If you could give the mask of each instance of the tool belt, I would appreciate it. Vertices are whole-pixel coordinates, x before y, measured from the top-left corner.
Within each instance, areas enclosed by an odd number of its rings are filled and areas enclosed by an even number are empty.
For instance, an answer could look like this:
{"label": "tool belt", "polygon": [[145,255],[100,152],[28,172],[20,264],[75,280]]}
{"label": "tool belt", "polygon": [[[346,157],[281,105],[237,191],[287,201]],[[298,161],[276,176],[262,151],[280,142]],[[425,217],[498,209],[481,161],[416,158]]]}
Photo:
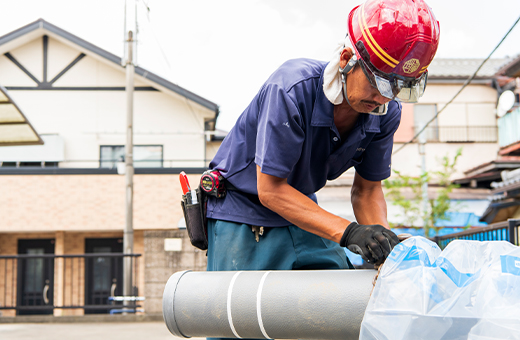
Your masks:
{"label": "tool belt", "polygon": [[[242,192],[222,177],[218,171],[211,170],[204,173],[201,178],[199,185],[195,190],[197,197],[197,203],[193,203],[194,201],[191,196],[191,192],[188,192],[182,196],[181,204],[191,244],[195,247],[202,250],[207,250],[208,246],[207,223],[207,204],[208,196],[213,196],[217,198],[224,198],[228,190],[237,191],[244,195],[252,202],[256,204],[261,205],[260,201],[257,195]],[[218,178],[221,185],[211,186],[206,185],[208,181],[207,173],[212,172],[213,178]],[[220,190],[208,190],[209,187],[214,188],[220,187]],[[217,177],[214,176],[216,171]]]}
{"label": "tool belt", "polygon": [[181,204],[187,229],[191,244],[197,248],[204,250],[208,249],[207,226],[206,209],[207,199],[200,189],[200,187],[195,190],[197,197],[197,203],[192,203],[191,193],[188,192],[182,196]]}
{"label": "tool belt", "polygon": [[239,192],[252,202],[256,204],[261,205],[258,195],[251,194],[243,192],[238,189],[233,185],[230,183],[226,181],[225,184],[226,189],[230,191],[234,191]]}

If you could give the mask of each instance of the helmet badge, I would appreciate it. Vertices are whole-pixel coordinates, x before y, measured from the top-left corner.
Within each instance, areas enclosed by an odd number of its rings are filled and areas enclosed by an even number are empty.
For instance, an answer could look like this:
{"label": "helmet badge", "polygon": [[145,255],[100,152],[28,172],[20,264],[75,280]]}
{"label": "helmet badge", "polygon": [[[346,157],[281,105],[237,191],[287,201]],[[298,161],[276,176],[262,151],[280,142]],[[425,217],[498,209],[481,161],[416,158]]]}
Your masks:
{"label": "helmet badge", "polygon": [[420,65],[420,63],[418,59],[412,58],[405,62],[403,66],[403,71],[406,73],[412,73],[418,69]]}

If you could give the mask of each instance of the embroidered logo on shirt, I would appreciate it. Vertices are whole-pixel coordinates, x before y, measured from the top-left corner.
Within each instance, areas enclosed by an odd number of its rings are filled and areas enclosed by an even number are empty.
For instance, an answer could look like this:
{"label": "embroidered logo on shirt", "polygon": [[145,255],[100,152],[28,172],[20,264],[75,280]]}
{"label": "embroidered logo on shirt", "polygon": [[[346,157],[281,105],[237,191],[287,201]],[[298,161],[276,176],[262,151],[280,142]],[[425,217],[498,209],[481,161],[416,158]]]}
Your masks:
{"label": "embroidered logo on shirt", "polygon": [[360,147],[355,150],[357,151],[364,152],[365,150],[366,149]]}
{"label": "embroidered logo on shirt", "polygon": [[283,125],[289,128],[290,128],[289,123],[288,122],[284,122]]}

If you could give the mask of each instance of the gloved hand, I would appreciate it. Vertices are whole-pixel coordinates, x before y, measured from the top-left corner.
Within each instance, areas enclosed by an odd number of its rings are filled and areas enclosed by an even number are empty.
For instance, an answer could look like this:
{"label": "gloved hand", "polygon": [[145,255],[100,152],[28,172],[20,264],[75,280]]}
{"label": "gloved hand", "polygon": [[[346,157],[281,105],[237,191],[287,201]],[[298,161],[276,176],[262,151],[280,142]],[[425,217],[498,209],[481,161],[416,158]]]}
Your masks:
{"label": "gloved hand", "polygon": [[346,229],[341,239],[340,244],[342,247],[346,247],[351,251],[362,256],[364,260],[370,263],[377,264],[382,263],[390,253],[394,246],[398,244],[399,240],[397,237],[391,230],[387,229],[380,225],[360,225],[353,221]]}

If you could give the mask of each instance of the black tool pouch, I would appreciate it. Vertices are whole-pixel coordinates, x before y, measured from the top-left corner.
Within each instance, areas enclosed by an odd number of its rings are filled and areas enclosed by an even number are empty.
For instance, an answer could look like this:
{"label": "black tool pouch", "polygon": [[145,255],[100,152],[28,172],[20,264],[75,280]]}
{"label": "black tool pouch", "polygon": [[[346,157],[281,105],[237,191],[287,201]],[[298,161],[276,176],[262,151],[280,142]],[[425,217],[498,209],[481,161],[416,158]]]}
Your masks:
{"label": "black tool pouch", "polygon": [[200,188],[196,189],[198,203],[194,204],[189,204],[186,195],[182,195],[182,199],[181,204],[191,244],[196,247],[202,250],[207,250],[208,246],[207,231],[207,224],[206,211],[207,199]]}

